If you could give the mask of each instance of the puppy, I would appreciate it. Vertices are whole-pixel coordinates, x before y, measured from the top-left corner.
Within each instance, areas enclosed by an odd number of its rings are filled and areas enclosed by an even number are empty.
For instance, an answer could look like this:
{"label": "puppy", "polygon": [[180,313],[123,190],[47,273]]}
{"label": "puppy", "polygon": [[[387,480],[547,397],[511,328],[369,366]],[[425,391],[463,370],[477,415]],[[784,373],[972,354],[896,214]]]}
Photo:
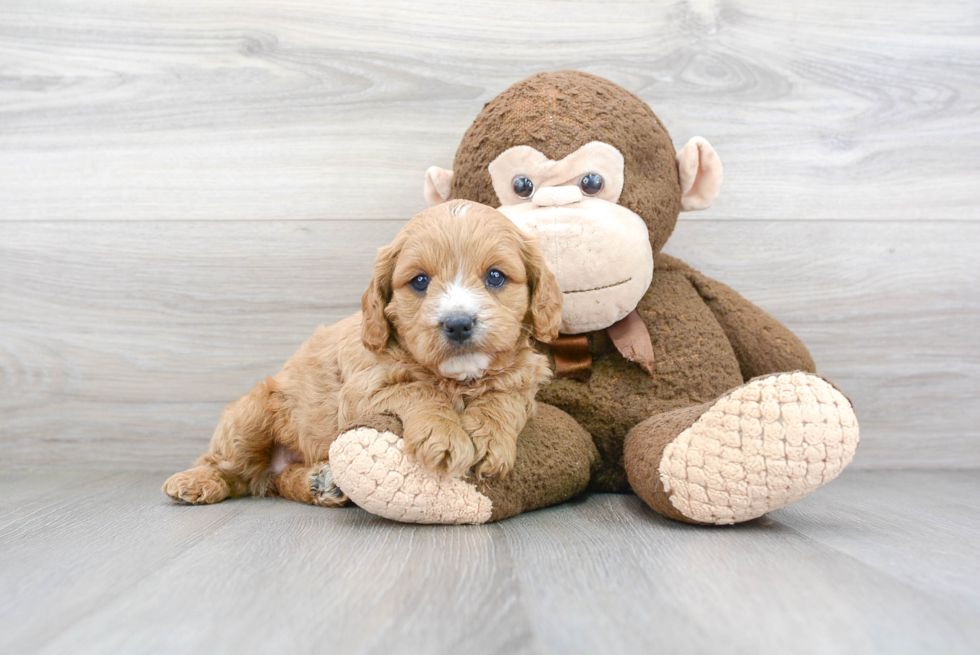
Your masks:
{"label": "puppy", "polygon": [[298,501],[325,506],[341,505],[347,499],[332,483],[328,461],[329,445],[352,422],[367,415],[392,414],[402,420],[405,449],[427,468],[460,477],[471,471],[478,477],[507,474],[515,462],[517,437],[533,411],[536,389],[552,375],[546,357],[533,348],[531,337],[549,343],[557,334],[561,319],[561,291],[534,241],[498,211],[475,203],[455,201],[426,210],[409,221],[390,246],[379,250],[372,281],[362,297],[362,311],[330,327],[320,327],[275,376],[267,378],[225,409],[207,450],[191,469],[172,476],[162,488],[172,499],[196,504],[218,502],[230,496],[279,494]]}

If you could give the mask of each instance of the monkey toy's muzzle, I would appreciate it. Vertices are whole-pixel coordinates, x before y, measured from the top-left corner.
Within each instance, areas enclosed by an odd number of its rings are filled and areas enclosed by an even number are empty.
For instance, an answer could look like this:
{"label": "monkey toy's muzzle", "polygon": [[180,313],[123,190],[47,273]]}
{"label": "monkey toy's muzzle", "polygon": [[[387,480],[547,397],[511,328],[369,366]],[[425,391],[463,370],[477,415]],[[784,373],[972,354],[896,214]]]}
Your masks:
{"label": "monkey toy's muzzle", "polygon": [[625,207],[604,200],[578,196],[582,199],[567,203],[542,206],[534,201],[501,207],[500,211],[526,232],[535,235],[549,267],[555,275],[563,291],[562,323],[560,333],[577,334],[603,329],[619,321],[632,311],[649,288],[653,271],[653,256],[647,226],[639,216]]}

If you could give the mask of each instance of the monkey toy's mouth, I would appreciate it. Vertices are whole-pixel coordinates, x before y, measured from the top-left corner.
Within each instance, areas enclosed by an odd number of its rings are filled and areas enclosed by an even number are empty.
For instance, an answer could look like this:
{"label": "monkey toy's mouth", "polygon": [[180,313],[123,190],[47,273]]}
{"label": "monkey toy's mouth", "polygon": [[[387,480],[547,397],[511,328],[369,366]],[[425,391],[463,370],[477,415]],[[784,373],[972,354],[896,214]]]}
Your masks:
{"label": "monkey toy's mouth", "polygon": [[631,277],[614,283],[595,287],[589,289],[563,290],[562,293],[565,294],[586,293],[596,291],[600,291],[622,285],[629,282],[633,279]]}
{"label": "monkey toy's mouth", "polygon": [[584,197],[582,201],[563,206],[537,207],[530,203],[504,206],[499,210],[525,231],[535,235],[548,265],[556,277],[563,291],[562,323],[560,333],[577,334],[606,328],[622,319],[634,309],[649,288],[653,271],[653,255],[647,226],[639,216],[625,207]]}

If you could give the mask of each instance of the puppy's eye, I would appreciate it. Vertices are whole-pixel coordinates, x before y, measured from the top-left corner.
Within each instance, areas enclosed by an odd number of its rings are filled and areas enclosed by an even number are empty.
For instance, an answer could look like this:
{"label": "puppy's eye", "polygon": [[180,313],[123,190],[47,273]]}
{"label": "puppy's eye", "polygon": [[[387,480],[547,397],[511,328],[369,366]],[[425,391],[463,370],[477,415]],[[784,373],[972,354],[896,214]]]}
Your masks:
{"label": "puppy's eye", "polygon": [[411,280],[409,284],[415,291],[420,292],[425,292],[429,284],[430,280],[428,274],[420,274]]}
{"label": "puppy's eye", "polygon": [[513,179],[513,189],[517,196],[525,199],[530,198],[534,191],[534,186],[532,181],[528,178],[524,176],[519,176]]}
{"label": "puppy's eye", "polygon": [[505,275],[500,271],[496,269],[492,269],[487,272],[485,280],[486,280],[486,285],[491,288],[498,289],[502,287],[506,283],[507,279]]}
{"label": "puppy's eye", "polygon": [[603,187],[604,181],[601,175],[597,173],[590,173],[582,178],[579,184],[580,188],[585,195],[589,196],[593,196],[599,193]]}

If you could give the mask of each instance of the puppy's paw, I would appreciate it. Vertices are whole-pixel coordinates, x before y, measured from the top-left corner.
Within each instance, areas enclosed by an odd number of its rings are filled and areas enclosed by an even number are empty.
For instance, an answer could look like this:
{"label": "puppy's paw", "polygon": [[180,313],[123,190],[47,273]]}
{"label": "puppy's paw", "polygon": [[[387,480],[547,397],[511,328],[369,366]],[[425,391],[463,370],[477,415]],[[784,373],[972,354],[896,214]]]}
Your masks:
{"label": "puppy's paw", "polygon": [[476,449],[477,464],[474,471],[478,479],[496,476],[504,476],[512,470],[516,460],[516,450],[517,435],[511,428],[484,412],[470,408],[461,416],[464,429],[471,437]]}
{"label": "puppy's paw", "polygon": [[324,507],[337,507],[342,506],[348,502],[348,497],[338,487],[334,481],[330,465],[326,463],[313,468],[309,477],[311,504]]}
{"label": "puppy's paw", "polygon": [[510,439],[505,437],[489,439],[485,445],[486,453],[482,460],[477,465],[475,471],[478,479],[495,476],[505,477],[513,468],[516,460],[516,438]]}
{"label": "puppy's paw", "polygon": [[192,504],[210,504],[222,501],[231,493],[227,482],[213,466],[203,465],[173,475],[164,484],[162,490],[175,501]]}
{"label": "puppy's paw", "polygon": [[285,498],[321,507],[340,507],[347,503],[348,497],[334,484],[331,466],[326,462],[320,462],[310,465],[298,463],[287,466],[277,478],[275,483],[278,494]]}
{"label": "puppy's paw", "polygon": [[442,471],[452,477],[463,477],[477,459],[475,447],[472,440],[459,423],[436,417],[428,417],[423,419],[405,423],[404,439],[406,451],[413,456],[423,466],[432,471]]}

